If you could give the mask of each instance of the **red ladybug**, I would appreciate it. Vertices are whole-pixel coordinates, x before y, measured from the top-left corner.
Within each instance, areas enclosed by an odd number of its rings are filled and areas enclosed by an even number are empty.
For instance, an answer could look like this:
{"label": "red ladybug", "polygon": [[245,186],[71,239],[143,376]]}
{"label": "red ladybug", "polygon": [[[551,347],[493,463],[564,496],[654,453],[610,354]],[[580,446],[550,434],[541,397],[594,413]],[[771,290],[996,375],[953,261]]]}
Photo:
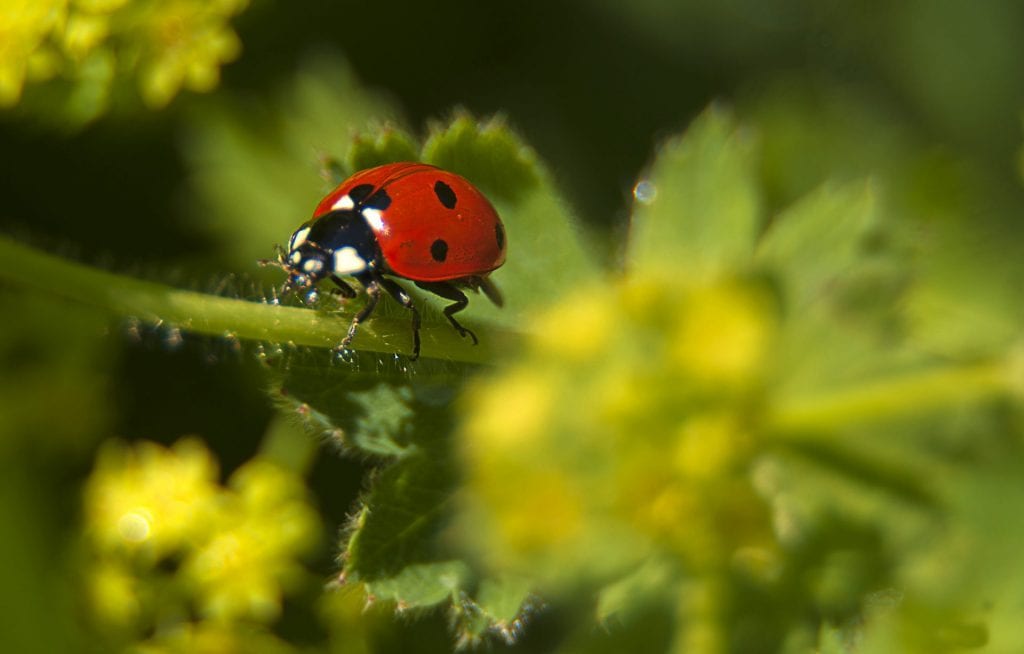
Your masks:
{"label": "red ladybug", "polygon": [[352,276],[364,287],[369,299],[364,308],[356,315],[338,349],[347,348],[359,324],[372,314],[382,290],[412,312],[413,361],[420,355],[420,316],[409,294],[390,277],[406,278],[421,288],[454,302],[443,309],[446,317],[460,335],[478,342],[476,335],[457,321],[454,315],[468,306],[468,299],[460,288],[481,289],[494,304],[502,306],[502,297],[487,275],[505,262],[507,244],[503,224],[487,198],[463,177],[426,164],[405,162],[388,164],[358,172],[340,184],[318,204],[311,220],[300,226],[291,236],[286,250],[279,249],[278,261],[261,261],[280,266],[289,274],[281,293],[308,289],[307,300],[315,300],[315,283],[329,277],[347,298],[355,297],[357,292],[340,277]]}

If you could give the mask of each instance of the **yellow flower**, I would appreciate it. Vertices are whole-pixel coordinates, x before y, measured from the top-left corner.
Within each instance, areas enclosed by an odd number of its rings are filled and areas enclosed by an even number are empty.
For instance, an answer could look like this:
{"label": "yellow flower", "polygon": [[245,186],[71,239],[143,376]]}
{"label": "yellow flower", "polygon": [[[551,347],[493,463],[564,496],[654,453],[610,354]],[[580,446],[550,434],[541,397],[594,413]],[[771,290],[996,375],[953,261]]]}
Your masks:
{"label": "yellow flower", "polygon": [[[169,448],[146,441],[130,448],[120,443],[104,449],[87,484],[85,498],[86,529],[93,563],[86,576],[90,603],[102,624],[115,630],[141,633],[159,630],[159,637],[137,645],[140,651],[252,651],[248,639],[255,636],[260,647],[272,644],[254,625],[269,622],[279,615],[284,594],[306,575],[299,558],[318,542],[319,516],[308,504],[303,480],[294,473],[257,458],[236,471],[226,489],[216,483],[217,471],[213,458],[197,439],[185,439]],[[161,561],[181,562],[172,572],[156,564]],[[159,625],[144,622],[159,619]]]}
{"label": "yellow flower", "polygon": [[94,15],[77,12],[70,16],[63,34],[63,48],[75,62],[79,63],[109,36],[109,18],[104,15]]}
{"label": "yellow flower", "polygon": [[66,0],[3,0],[0,4],[0,107],[14,105],[19,101],[26,78],[30,71],[30,63],[53,31],[60,29],[66,14]]}
{"label": "yellow flower", "polygon": [[141,613],[141,602],[138,592],[138,579],[121,561],[105,561],[97,563],[88,573],[88,603],[94,615],[105,623],[121,627],[131,624]]}
{"label": "yellow flower", "polygon": [[240,469],[232,478],[233,491],[226,496],[217,519],[218,529],[188,557],[182,573],[195,584],[200,607],[205,615],[222,620],[250,617],[262,621],[271,620],[279,614],[283,591],[301,576],[302,570],[296,559],[316,542],[318,523],[317,515],[305,501],[303,486],[296,477],[269,462],[255,461]]}
{"label": "yellow flower", "polygon": [[[159,2],[143,0],[0,0],[0,106],[12,106],[19,101],[26,81],[48,79],[62,72],[69,81],[102,86],[89,92],[105,96],[116,72],[137,76],[143,100],[153,108],[163,107],[183,88],[199,92],[209,91],[218,84],[221,66],[237,57],[241,49],[240,41],[227,21],[247,6],[247,0],[166,0]],[[102,80],[97,80],[96,69],[99,60],[111,73]]]}
{"label": "yellow flower", "polygon": [[208,4],[191,0],[179,0],[162,3],[149,17],[145,30],[148,35],[148,52],[141,73],[141,91],[144,100],[152,107],[161,107],[167,104],[182,87],[201,92],[212,90],[218,83],[220,66],[235,59],[242,49],[239,39],[226,23],[226,17],[241,8],[242,3],[226,2]]}
{"label": "yellow flower", "polygon": [[184,439],[170,449],[153,443],[142,443],[131,451],[122,445],[112,445],[102,452],[96,469],[87,485],[85,493],[85,513],[88,532],[99,551],[134,550],[160,557],[204,536],[212,526],[207,518],[216,508],[218,494],[216,465],[209,453],[196,439]]}

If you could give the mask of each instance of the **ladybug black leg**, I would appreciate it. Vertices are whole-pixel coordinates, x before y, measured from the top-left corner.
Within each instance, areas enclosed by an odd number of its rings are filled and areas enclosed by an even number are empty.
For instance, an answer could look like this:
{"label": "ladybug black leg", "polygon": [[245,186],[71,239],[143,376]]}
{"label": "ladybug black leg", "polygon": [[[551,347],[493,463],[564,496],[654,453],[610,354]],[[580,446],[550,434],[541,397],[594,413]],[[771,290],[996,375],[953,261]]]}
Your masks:
{"label": "ladybug black leg", "polygon": [[453,315],[468,307],[468,298],[462,291],[450,283],[446,282],[416,282],[417,286],[441,297],[455,302],[444,308],[443,312],[451,324],[462,337],[470,336],[474,345],[478,345],[478,339],[474,333],[460,324]]}
{"label": "ladybug black leg", "polygon": [[349,299],[356,297],[357,293],[352,287],[336,275],[331,275],[330,280],[339,287],[335,290],[343,297]]}
{"label": "ladybug black leg", "polygon": [[420,350],[420,334],[419,334],[421,322],[419,311],[415,306],[410,295],[398,284],[390,279],[380,277],[377,281],[389,294],[394,299],[404,307],[411,311],[412,317],[413,345],[413,352],[410,360],[415,360],[419,358]]}
{"label": "ladybug black leg", "polygon": [[368,299],[367,303],[363,308],[352,320],[346,336],[335,350],[342,350],[347,349],[354,337],[359,324],[364,321],[372,314],[379,300],[380,290],[379,286],[374,280],[364,285]]}

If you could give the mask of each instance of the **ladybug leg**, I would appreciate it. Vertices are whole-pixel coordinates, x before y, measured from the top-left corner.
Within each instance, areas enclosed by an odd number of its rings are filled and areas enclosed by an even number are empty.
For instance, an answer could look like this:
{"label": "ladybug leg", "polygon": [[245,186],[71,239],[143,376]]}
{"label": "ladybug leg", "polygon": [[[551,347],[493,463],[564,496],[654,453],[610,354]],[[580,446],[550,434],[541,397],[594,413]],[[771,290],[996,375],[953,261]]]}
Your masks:
{"label": "ladybug leg", "polygon": [[330,278],[333,283],[337,285],[337,289],[334,290],[345,298],[350,299],[356,297],[357,293],[352,287],[336,275],[331,275]]}
{"label": "ladybug leg", "polygon": [[410,360],[415,360],[419,358],[420,350],[420,334],[419,334],[421,322],[420,313],[413,303],[412,298],[398,283],[388,278],[380,277],[377,281],[388,293],[396,301],[411,312],[412,316],[413,346],[413,352]]}
{"label": "ladybug leg", "polygon": [[448,282],[416,282],[417,286],[441,297],[455,302],[444,308],[443,313],[459,334],[463,337],[469,336],[473,341],[474,346],[478,344],[478,339],[472,331],[460,324],[453,315],[468,307],[468,297],[454,285]]}
{"label": "ladybug leg", "polygon": [[367,319],[373,312],[379,300],[380,288],[376,281],[371,281],[365,284],[365,288],[368,299],[367,303],[359,313],[353,318],[346,335],[342,341],[335,349],[339,351],[348,348],[354,337],[359,324]]}

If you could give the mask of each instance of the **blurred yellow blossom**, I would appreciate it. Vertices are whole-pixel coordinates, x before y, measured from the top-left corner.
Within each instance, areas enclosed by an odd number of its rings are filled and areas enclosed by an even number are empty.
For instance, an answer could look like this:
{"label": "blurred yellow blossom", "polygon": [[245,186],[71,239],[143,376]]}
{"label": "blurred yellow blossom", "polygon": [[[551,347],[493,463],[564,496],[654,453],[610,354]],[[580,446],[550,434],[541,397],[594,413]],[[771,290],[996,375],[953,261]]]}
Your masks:
{"label": "blurred yellow blossom", "polygon": [[[267,624],[279,615],[284,594],[305,577],[300,558],[316,544],[319,533],[319,516],[308,503],[303,479],[290,471],[258,458],[238,469],[225,488],[217,482],[217,465],[209,451],[197,439],[183,439],[171,447],[145,442],[130,447],[119,443],[105,448],[85,489],[85,531],[93,563],[86,576],[92,611],[106,626],[135,626],[138,633],[145,633],[151,628],[136,623],[163,614],[182,616],[176,624],[177,636],[168,632],[144,645],[146,651],[226,651],[215,645],[221,639],[233,644],[237,636],[229,624]],[[207,629],[206,620],[223,626]],[[200,616],[195,623],[184,616]],[[234,651],[248,651],[239,644]]]}
{"label": "blurred yellow blossom", "polygon": [[[654,276],[645,276],[571,295],[535,321],[536,336],[520,359],[498,376],[475,387],[468,397],[468,416],[459,440],[468,481],[463,527],[483,557],[498,569],[526,571],[554,585],[578,575],[594,577],[624,569],[652,551],[671,551],[696,573],[720,565],[735,554],[772,546],[770,508],[754,490],[749,471],[757,449],[755,423],[776,330],[776,315],[771,293],[754,281],[730,280],[697,285]],[[570,333],[564,349],[553,345]]]}
{"label": "blurred yellow blossom", "polygon": [[100,551],[141,548],[159,557],[207,536],[218,499],[217,466],[207,450],[195,439],[185,439],[169,449],[154,443],[143,443],[131,450],[120,444],[110,446],[103,451],[85,491],[86,524],[92,541]]}
{"label": "blurred yellow blossom", "polygon": [[302,568],[293,557],[294,553],[308,551],[316,539],[318,516],[304,501],[304,488],[294,476],[269,462],[255,460],[239,470],[232,478],[233,491],[222,505],[219,530],[191,555],[184,565],[183,573],[197,585],[202,612],[215,618],[228,619],[247,616],[266,621],[276,617],[280,610],[282,590],[301,576]]}
{"label": "blurred yellow blossom", "polygon": [[224,22],[225,12],[233,13],[245,5],[240,2],[197,2],[193,0],[178,0],[162,3],[161,11],[154,11],[148,17],[144,28],[147,35],[148,54],[141,70],[141,89],[143,98],[151,107],[159,107],[168,103],[182,87],[199,92],[209,91],[219,83],[219,66],[236,58],[242,48],[237,36]]}
{"label": "blurred yellow blossom", "polygon": [[[241,50],[241,42],[227,21],[247,7],[248,0],[1,0],[0,5],[0,106],[14,106],[20,99],[26,81],[47,79],[59,73],[73,84],[97,84],[92,70],[98,61],[110,61],[120,77],[136,79],[143,101],[152,108],[165,107],[183,88],[199,92],[209,91],[219,83],[221,66],[237,58]],[[96,98],[104,103],[110,89],[103,88]],[[112,75],[101,80],[107,87],[116,77]],[[90,59],[98,50],[103,52],[99,59]]]}
{"label": "blurred yellow blossom", "polygon": [[42,48],[53,31],[61,29],[66,16],[67,0],[1,0],[0,5],[0,106],[12,106],[19,101],[32,57]]}

